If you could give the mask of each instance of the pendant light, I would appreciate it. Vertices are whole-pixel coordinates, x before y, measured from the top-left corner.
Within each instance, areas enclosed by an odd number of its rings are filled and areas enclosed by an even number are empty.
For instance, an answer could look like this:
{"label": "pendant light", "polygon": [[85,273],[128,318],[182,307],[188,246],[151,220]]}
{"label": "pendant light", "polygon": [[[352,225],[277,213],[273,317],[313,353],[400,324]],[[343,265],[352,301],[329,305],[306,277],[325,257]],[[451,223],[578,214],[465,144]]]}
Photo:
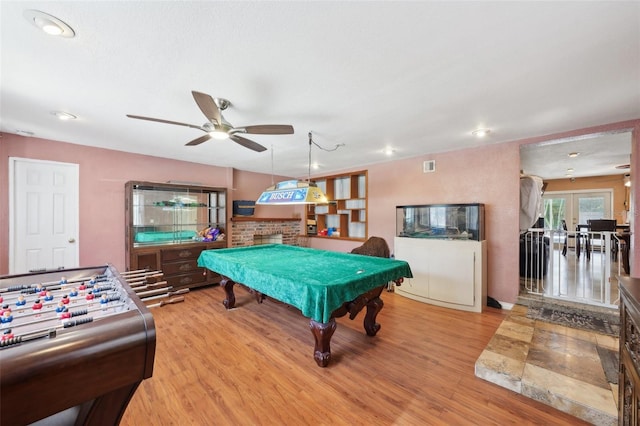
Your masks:
{"label": "pendant light", "polygon": [[308,178],[306,181],[296,180],[289,180],[280,182],[269,187],[262,193],[255,204],[270,205],[316,204],[327,204],[328,200],[326,196],[320,188],[313,182],[311,182],[311,154],[312,144],[315,144],[312,139],[312,133],[309,131]]}

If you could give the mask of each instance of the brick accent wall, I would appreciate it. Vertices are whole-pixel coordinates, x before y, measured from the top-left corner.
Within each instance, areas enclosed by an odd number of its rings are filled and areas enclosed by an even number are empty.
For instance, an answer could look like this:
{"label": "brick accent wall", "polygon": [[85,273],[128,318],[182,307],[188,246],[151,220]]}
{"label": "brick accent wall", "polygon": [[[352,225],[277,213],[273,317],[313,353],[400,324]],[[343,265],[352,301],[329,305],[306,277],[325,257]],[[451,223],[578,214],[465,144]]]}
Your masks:
{"label": "brick accent wall", "polygon": [[289,221],[283,220],[268,220],[262,219],[258,221],[245,220],[239,221],[232,221],[232,234],[231,247],[252,246],[254,243],[254,235],[259,235],[263,236],[268,235],[282,234],[282,238],[283,244],[297,245],[297,240],[300,233],[300,219],[293,219]]}

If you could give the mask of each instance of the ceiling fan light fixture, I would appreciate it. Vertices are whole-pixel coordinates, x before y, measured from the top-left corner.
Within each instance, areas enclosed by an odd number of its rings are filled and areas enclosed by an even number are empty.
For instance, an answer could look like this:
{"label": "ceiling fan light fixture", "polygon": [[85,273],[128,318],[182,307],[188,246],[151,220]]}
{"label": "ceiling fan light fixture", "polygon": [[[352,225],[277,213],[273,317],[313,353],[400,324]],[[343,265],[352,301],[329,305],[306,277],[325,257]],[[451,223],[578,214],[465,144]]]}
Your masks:
{"label": "ceiling fan light fixture", "polygon": [[75,32],[68,24],[53,16],[37,10],[24,10],[23,16],[34,25],[46,33],[50,35],[58,36],[67,38],[71,38],[75,36]]}
{"label": "ceiling fan light fixture", "polygon": [[74,120],[78,117],[74,115],[63,111],[53,111],[50,113],[54,115],[59,119],[65,121]]}
{"label": "ceiling fan light fixture", "polygon": [[478,138],[482,138],[486,136],[490,133],[490,129],[486,129],[480,128],[482,129],[477,129],[472,132],[472,135]]}
{"label": "ceiling fan light fixture", "polygon": [[229,138],[229,134],[226,132],[225,131],[216,129],[208,133],[212,136],[211,137],[217,140],[224,140]]}

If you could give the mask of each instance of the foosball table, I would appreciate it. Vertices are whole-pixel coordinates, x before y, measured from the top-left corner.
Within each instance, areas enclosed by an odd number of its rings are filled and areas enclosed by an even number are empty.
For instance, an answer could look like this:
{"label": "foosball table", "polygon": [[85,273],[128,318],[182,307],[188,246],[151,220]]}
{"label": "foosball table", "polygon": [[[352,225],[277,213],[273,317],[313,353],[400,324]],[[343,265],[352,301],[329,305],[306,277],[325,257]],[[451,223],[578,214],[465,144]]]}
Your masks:
{"label": "foosball table", "polygon": [[132,396],[142,380],[152,376],[156,342],[155,326],[151,313],[122,275],[111,265],[0,277],[0,425],[22,425],[45,419],[55,424],[87,425],[92,424],[118,424]]}

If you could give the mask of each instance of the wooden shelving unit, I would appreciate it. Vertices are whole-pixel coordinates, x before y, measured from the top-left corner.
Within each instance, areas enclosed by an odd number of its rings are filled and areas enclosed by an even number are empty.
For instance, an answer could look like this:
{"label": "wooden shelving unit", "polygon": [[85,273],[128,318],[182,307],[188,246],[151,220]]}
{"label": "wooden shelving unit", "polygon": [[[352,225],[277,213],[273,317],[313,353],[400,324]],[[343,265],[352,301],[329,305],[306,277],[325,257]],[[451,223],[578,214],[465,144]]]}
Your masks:
{"label": "wooden shelving unit", "polygon": [[307,236],[357,240],[366,240],[368,236],[367,225],[367,171],[359,171],[349,173],[322,177],[314,179],[315,183],[321,188],[329,200],[328,204],[311,205],[307,206]]}

